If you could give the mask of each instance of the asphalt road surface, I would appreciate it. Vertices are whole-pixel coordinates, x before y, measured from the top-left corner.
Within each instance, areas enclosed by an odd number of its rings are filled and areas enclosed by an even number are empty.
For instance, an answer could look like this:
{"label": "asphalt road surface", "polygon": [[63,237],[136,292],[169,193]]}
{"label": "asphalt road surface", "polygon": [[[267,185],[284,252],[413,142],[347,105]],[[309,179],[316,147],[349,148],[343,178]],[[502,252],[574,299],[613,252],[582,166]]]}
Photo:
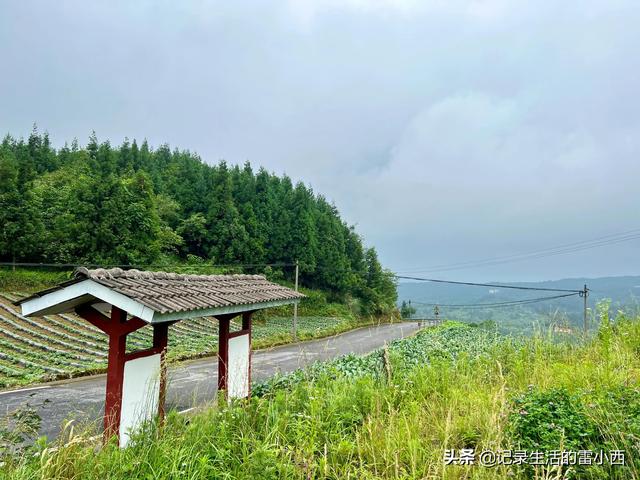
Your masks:
{"label": "asphalt road surface", "polygon": [[[40,435],[45,435],[51,440],[57,437],[69,419],[75,429],[89,429],[96,434],[101,428],[104,405],[106,375],[98,375],[10,391],[0,392],[0,417],[26,403],[37,407],[42,420]],[[252,356],[252,380],[257,381],[266,379],[279,372],[286,373],[315,362],[335,358],[349,353],[364,354],[382,346],[387,342],[413,334],[420,327],[415,323],[397,323],[362,328],[331,337],[255,351]],[[214,399],[217,389],[217,357],[210,357],[183,363],[168,370],[167,409],[187,410]]]}

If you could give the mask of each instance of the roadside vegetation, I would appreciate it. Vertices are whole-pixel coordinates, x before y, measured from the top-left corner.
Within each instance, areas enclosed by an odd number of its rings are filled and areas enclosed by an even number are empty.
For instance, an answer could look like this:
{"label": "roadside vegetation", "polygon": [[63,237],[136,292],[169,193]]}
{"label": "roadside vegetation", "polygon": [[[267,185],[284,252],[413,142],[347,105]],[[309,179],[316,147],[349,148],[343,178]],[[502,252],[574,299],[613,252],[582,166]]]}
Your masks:
{"label": "roadside vegetation", "polygon": [[[6,457],[0,478],[32,479],[209,478],[385,478],[492,479],[496,478],[585,479],[640,479],[640,397],[638,389],[640,366],[640,319],[619,314],[611,321],[607,304],[600,305],[601,322],[597,335],[581,342],[561,342],[549,332],[526,338],[505,337],[488,327],[449,323],[420,333],[364,357],[348,356],[255,385],[253,398],[230,405],[210,405],[187,417],[171,412],[162,430],[152,426],[139,434],[130,448],[120,450],[113,444],[99,450],[69,426],[61,440],[51,445],[42,440],[21,456]],[[549,452],[557,450],[625,451],[625,465],[565,466],[516,466],[444,465],[445,449],[485,451],[520,450]]]}

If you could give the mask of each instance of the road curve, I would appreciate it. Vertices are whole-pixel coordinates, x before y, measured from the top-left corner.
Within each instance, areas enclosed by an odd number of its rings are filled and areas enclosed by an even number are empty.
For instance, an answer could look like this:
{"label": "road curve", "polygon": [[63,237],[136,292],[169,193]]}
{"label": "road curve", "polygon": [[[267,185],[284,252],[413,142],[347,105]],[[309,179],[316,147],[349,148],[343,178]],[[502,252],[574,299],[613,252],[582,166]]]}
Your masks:
{"label": "road curve", "polygon": [[[58,436],[65,421],[73,419],[74,428],[87,428],[96,433],[100,427],[103,414],[106,376],[98,375],[10,391],[0,392],[0,417],[26,403],[37,407],[42,419],[40,434],[51,440]],[[393,340],[411,335],[419,329],[417,323],[397,323],[361,328],[331,337],[292,344],[255,351],[252,356],[252,376],[254,381],[264,380],[278,372],[285,373],[318,361],[327,360],[350,353],[365,354]],[[186,410],[213,399],[217,388],[217,357],[209,357],[182,363],[169,369],[168,379],[167,404],[168,409]]]}

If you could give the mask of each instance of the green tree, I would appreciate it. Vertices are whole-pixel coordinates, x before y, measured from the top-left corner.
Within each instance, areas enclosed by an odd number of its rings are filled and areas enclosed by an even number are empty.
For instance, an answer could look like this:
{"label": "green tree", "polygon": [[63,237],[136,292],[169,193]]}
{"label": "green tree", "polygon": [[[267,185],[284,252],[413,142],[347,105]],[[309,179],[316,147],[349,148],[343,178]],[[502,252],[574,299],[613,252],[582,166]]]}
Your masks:
{"label": "green tree", "polygon": [[21,175],[20,167],[14,155],[9,146],[11,140],[6,138],[0,150],[0,257],[13,262],[33,260],[39,258],[41,244],[40,239],[43,232],[39,206],[28,185],[20,182],[26,175]]}
{"label": "green tree", "polygon": [[316,258],[318,252],[318,242],[316,226],[316,216],[313,207],[314,200],[312,191],[306,188],[302,183],[298,183],[290,195],[288,203],[288,210],[290,213],[290,219],[288,241],[286,246],[287,256],[286,260],[292,262],[298,260],[301,266],[301,271],[303,274],[315,271],[317,263]]}
{"label": "green tree", "polygon": [[206,258],[208,250],[208,243],[209,233],[207,227],[207,220],[202,213],[196,213],[182,221],[177,230],[178,235],[183,239],[183,252],[185,256],[189,254],[195,255],[201,258]]}
{"label": "green tree", "polygon": [[225,162],[220,162],[217,167],[212,178],[213,184],[209,199],[208,221],[207,225],[209,233],[209,256],[217,263],[225,264],[242,263],[251,263],[252,259],[249,238],[241,217],[233,199],[231,175]]}
{"label": "green tree", "polygon": [[391,312],[395,307],[395,303],[397,299],[397,290],[393,274],[389,271],[383,270],[377,258],[377,254],[373,248],[368,248],[365,253],[365,258],[367,269],[365,285],[361,294],[364,312],[370,314],[381,314]]}
{"label": "green tree", "polygon": [[101,186],[90,174],[87,151],[71,152],[71,158],[65,167],[42,176],[34,182],[33,193],[42,207],[41,212],[44,230],[38,243],[42,245],[43,257],[47,262],[80,263],[90,261],[95,247],[94,225],[101,220],[96,214],[96,189]]}
{"label": "green tree", "polygon": [[409,302],[403,300],[400,311],[401,317],[404,318],[410,319],[416,312],[416,308],[412,306],[411,301],[407,301]]}

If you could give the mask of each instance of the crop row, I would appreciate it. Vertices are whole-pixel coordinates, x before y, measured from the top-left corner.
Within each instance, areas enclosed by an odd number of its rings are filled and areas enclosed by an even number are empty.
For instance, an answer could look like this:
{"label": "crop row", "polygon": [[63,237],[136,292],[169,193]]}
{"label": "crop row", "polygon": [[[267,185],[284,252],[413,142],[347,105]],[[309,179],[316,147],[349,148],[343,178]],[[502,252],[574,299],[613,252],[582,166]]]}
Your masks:
{"label": "crop row", "polygon": [[[105,368],[108,348],[108,337],[95,327],[73,313],[30,317],[24,317],[12,303],[22,295],[0,292],[0,388],[17,384],[76,375]],[[204,317],[177,322],[170,327],[169,342],[169,358],[186,358],[212,354],[217,349],[218,337],[218,321],[213,318]],[[257,339],[280,338],[291,333],[291,318],[280,317],[254,323],[253,336]],[[334,327],[342,321],[336,318],[320,317],[300,317],[298,321],[298,332],[318,333]],[[149,325],[129,335],[127,339],[127,350],[132,351],[147,348],[152,344],[153,331]],[[241,319],[232,319],[231,330],[241,329]]]}
{"label": "crop row", "polygon": [[68,370],[71,368],[82,369],[86,367],[86,362],[75,361],[60,355],[53,355],[49,352],[34,348],[30,348],[31,346],[22,344],[19,342],[9,342],[4,339],[0,339],[0,350],[13,359],[30,359],[35,366],[47,371],[52,363],[64,370]]}
{"label": "crop row", "polygon": [[66,341],[62,340],[57,335],[49,335],[27,327],[7,317],[0,315],[0,324],[5,334],[12,335],[15,339],[15,335],[41,342],[41,345],[54,344],[58,352],[62,352],[80,360],[84,360],[90,358],[79,353],[73,354],[74,351],[83,353],[86,352],[98,356],[107,357],[106,353],[94,351],[86,350]]}
{"label": "crop row", "polygon": [[[24,316],[11,308],[0,302],[0,308],[13,317],[19,319],[31,329],[36,332],[42,332],[51,336],[56,337],[66,336],[66,332],[54,328],[55,323],[48,319],[47,323],[37,321]],[[63,346],[75,349],[83,350],[98,356],[103,356],[105,352],[99,352],[92,350],[100,347],[94,342],[86,340],[77,335],[72,338],[72,342],[71,344],[59,342],[63,344]]]}

